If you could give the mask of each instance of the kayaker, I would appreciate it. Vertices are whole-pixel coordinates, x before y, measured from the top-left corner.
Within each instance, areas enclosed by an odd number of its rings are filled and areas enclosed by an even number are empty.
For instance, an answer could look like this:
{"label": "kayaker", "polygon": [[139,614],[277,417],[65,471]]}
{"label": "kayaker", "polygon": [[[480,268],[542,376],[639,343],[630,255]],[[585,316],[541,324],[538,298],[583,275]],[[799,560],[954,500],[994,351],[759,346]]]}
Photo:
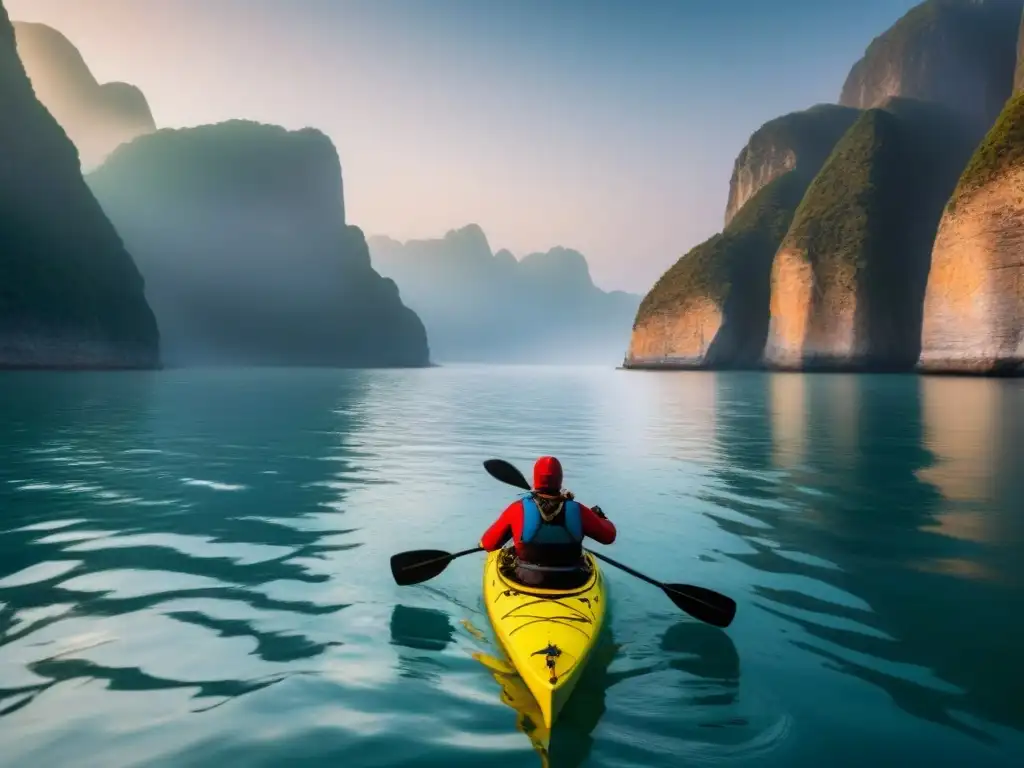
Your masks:
{"label": "kayaker", "polygon": [[542,456],[536,462],[533,469],[533,490],[508,506],[481,538],[479,546],[488,551],[498,550],[512,539],[516,555],[515,579],[526,585],[556,588],[571,588],[587,577],[583,570],[582,543],[586,536],[606,545],[614,543],[617,533],[614,525],[598,506],[590,508],[576,501],[572,493],[562,489],[563,471],[559,460],[552,456]]}

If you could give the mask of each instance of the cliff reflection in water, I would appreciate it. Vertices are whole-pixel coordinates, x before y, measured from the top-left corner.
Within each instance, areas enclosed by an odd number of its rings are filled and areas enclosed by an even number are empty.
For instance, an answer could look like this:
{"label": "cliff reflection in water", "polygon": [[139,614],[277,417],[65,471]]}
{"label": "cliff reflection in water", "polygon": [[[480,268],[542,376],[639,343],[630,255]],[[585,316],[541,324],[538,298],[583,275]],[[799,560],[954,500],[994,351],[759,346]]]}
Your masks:
{"label": "cliff reflection in water", "polygon": [[686,618],[668,629],[662,638],[659,649],[669,657],[668,666],[683,673],[692,692],[691,703],[701,708],[716,707],[731,707],[739,702],[740,670],[740,657],[729,635],[721,629]]}
{"label": "cliff reflection in water", "polygon": [[[757,607],[803,631],[792,643],[827,660],[832,667],[881,688],[907,713],[992,742],[991,734],[959,713],[1011,728],[1024,729],[1018,658],[1024,643],[1024,619],[1016,609],[1024,570],[1019,554],[1024,537],[1021,515],[1022,482],[1019,458],[1024,436],[1024,390],[1012,382],[932,379],[911,377],[765,375],[719,376],[717,442],[722,468],[714,470],[722,494],[713,485],[706,498],[750,518],[717,517],[720,527],[744,538],[754,552],[731,556],[760,572]],[[841,606],[835,596],[850,595]]]}
{"label": "cliff reflection in water", "polygon": [[[335,644],[330,618],[346,606],[317,591],[336,567],[328,562],[358,543],[339,523],[348,485],[346,460],[328,460],[358,427],[363,384],[360,376],[311,375],[298,382],[272,372],[256,380],[226,371],[199,378],[205,397],[199,400],[189,388],[198,385],[194,371],[186,384],[175,380],[174,374],[117,376],[84,374],[72,377],[13,375],[0,379],[0,418],[13,448],[0,471],[0,507],[4,512],[0,559],[0,654],[5,662],[0,678],[0,716],[27,706],[52,687],[73,680],[101,680],[111,690],[187,689],[197,711],[303,671],[303,664]],[[245,501],[256,496],[276,517],[253,517]],[[324,414],[334,410],[334,430],[323,431]],[[61,698],[49,701],[51,716],[60,719]]]}
{"label": "cliff reflection in water", "polygon": [[[399,672],[403,677],[423,679],[439,682],[445,669],[444,664],[432,655],[444,650],[453,642],[455,631],[448,614],[442,611],[396,604],[393,610],[390,623],[391,644],[399,647]],[[421,651],[411,655],[407,650]]]}

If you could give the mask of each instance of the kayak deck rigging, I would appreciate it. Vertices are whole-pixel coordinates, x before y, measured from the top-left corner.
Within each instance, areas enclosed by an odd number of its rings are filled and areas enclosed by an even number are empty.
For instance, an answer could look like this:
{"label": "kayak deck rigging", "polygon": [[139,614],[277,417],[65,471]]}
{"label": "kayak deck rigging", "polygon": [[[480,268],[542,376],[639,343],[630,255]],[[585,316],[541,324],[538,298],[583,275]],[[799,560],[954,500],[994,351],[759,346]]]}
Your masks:
{"label": "kayak deck rigging", "polygon": [[484,569],[484,594],[487,611],[499,640],[514,667],[535,697],[549,727],[571,693],[585,665],[603,624],[605,609],[603,577],[591,555],[585,554],[581,584],[570,589],[552,589],[522,584],[514,577],[515,561],[514,553],[506,549],[489,554]]}

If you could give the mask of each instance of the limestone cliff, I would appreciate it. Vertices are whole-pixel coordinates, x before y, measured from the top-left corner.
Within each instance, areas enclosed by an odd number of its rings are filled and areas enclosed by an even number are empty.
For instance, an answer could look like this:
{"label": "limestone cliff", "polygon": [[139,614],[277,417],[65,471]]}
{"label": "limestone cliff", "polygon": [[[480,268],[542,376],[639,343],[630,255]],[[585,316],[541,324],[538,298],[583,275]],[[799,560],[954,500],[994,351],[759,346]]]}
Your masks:
{"label": "limestone cliff", "polygon": [[735,159],[724,222],[727,227],[740,208],[755,194],[774,179],[795,168],[798,155],[810,166],[820,166],[839,139],[852,124],[859,114],[857,109],[822,103],[804,111],[788,114],[767,122],[752,135],[748,143]]}
{"label": "limestone cliff", "polygon": [[925,300],[922,336],[921,368],[937,372],[1013,373],[1024,374],[1024,93],[1014,96],[968,165],[945,212],[936,238]]}
{"label": "limestone cliff", "polygon": [[[734,184],[729,209],[738,208],[723,231],[691,250],[666,272],[645,297],[638,310],[624,366],[628,368],[757,366],[767,333],[769,305],[769,282],[772,260],[805,191],[845,128],[857,118],[856,109],[823,105],[782,117],[761,128],[737,161],[737,169],[762,167],[764,174],[751,173],[749,185]],[[751,199],[742,201],[747,192],[754,190]],[[734,181],[743,177],[741,171],[734,173]]]}
{"label": "limestone cliff", "polygon": [[342,175],[338,155],[329,138],[315,130],[287,131],[281,127],[236,121],[194,128],[158,131],[121,146],[87,180],[135,254],[164,337],[165,359],[171,364],[222,364],[364,366],[421,366],[429,363],[425,329],[416,314],[402,303],[396,285],[373,270],[363,232],[345,222]]}
{"label": "limestone cliff", "polygon": [[35,96],[16,49],[14,30],[0,1],[0,155],[0,327],[0,368],[87,368],[156,367],[159,363],[159,336],[155,319],[144,297],[143,281],[129,253],[83,180],[75,147],[55,120]]}
{"label": "limestone cliff", "polygon": [[92,74],[80,53],[64,35],[49,26],[36,23],[14,22],[18,52],[37,96],[65,130],[78,149],[83,169],[90,170],[99,164],[117,146],[138,136],[155,130],[155,123],[146,99],[138,87],[118,82],[99,84]]}
{"label": "limestone cliff", "polygon": [[804,197],[773,264],[769,331],[764,360],[773,367],[887,370],[911,370],[920,351],[921,312],[932,244],[944,204],[970,155],[973,134],[965,119],[941,106],[906,99],[894,99],[864,113],[842,139]]}
{"label": "limestone cliff", "polygon": [[374,267],[397,282],[406,301],[424,320],[431,342],[432,353],[438,361],[539,363],[617,363],[628,337],[628,327],[641,297],[620,292],[604,292],[593,283],[585,257],[576,250],[560,247],[527,255],[518,261],[507,249],[493,253],[484,231],[474,223],[439,238],[401,242],[385,237],[371,237],[369,243]]}
{"label": "limestone cliff", "polygon": [[854,65],[843,86],[840,99],[841,104],[864,109],[880,106],[891,97],[904,97],[939,103],[966,116],[979,137],[990,127],[1012,90],[1020,21],[1024,0],[927,0],[912,9],[869,45],[863,57]]}

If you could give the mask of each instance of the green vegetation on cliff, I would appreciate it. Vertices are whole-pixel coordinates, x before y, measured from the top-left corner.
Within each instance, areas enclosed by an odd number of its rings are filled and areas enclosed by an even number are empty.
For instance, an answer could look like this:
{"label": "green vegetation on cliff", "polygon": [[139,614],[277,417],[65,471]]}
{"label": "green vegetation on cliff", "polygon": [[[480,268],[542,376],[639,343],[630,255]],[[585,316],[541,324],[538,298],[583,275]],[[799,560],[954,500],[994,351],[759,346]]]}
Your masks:
{"label": "green vegetation on cliff", "polygon": [[809,308],[812,326],[837,313],[837,307],[825,302],[856,296],[857,348],[866,349],[874,361],[897,365],[912,364],[919,349],[921,314],[931,249],[945,202],[969,156],[972,143],[971,132],[962,119],[941,106],[907,99],[890,99],[883,108],[868,109],[840,141],[801,201],[783,247],[800,252],[810,263],[814,272],[816,304]]}
{"label": "green vegetation on cliff", "polygon": [[782,148],[792,150],[802,162],[817,165],[824,161],[838,140],[859,116],[860,112],[855,108],[833,104],[818,104],[805,110],[791,113],[771,119],[753,133],[747,145],[741,152],[736,162],[756,161],[770,148]]}
{"label": "green vegetation on cliff", "polygon": [[793,214],[807,185],[806,175],[795,169],[775,179],[761,189],[743,206],[724,231],[691,250],[662,276],[640,304],[633,330],[656,315],[687,313],[694,299],[709,298],[722,308],[723,323],[706,354],[705,364],[721,367],[747,367],[756,364],[762,353],[768,330],[771,266],[774,255],[789,226]]}
{"label": "green vegetation on cliff", "polygon": [[866,264],[866,252],[874,239],[884,233],[876,231],[881,222],[873,214],[873,208],[892,203],[879,195],[895,190],[878,189],[878,177],[884,170],[884,162],[896,160],[899,149],[895,139],[896,118],[884,110],[873,109],[864,113],[837,145],[799,205],[786,241],[787,245],[801,250],[826,280],[852,290],[857,270]]}
{"label": "green vegetation on cliff", "polygon": [[690,250],[665,273],[643,299],[637,315],[637,324],[652,315],[680,311],[692,299],[709,298],[721,305],[727,300],[738,267],[769,250],[774,251],[789,225],[790,219],[805,189],[835,145],[860,114],[858,110],[835,105],[820,104],[806,110],[787,114],[770,120],[755,131],[737,158],[735,168],[770,161],[770,152],[789,151],[795,156],[795,168],[779,175],[755,194],[742,206],[723,231]]}
{"label": "green vegetation on cliff", "polygon": [[832,104],[818,104],[806,110],[787,114],[768,121],[755,131],[734,162],[725,217],[727,227],[736,214],[761,188],[799,164],[805,168],[820,166],[836,143],[859,115],[859,110]]}
{"label": "green vegetation on cliff", "polygon": [[687,304],[694,299],[709,298],[721,306],[729,297],[734,281],[743,279],[738,273],[748,270],[755,270],[767,259],[769,263],[788,228],[794,211],[800,200],[806,185],[799,173],[789,172],[769,183],[741,208],[725,230],[692,249],[663,274],[641,302],[634,327],[652,315],[684,311]]}
{"label": "green vegetation on cliff", "polygon": [[[737,160],[730,203],[734,201],[739,169],[744,166],[754,169],[751,176],[770,179],[739,208],[722,232],[690,250],[662,275],[640,304],[633,327],[635,331],[651,317],[685,314],[695,301],[708,298],[721,308],[724,322],[708,352],[708,364],[751,366],[760,358],[768,328],[771,265],[775,254],[791,223],[792,218],[807,188],[835,144],[860,113],[856,109],[831,105],[818,105],[805,111],[788,114],[765,123],[751,138]],[[755,169],[760,165],[775,165],[782,155],[792,153],[795,168],[764,174]]]}
{"label": "green vegetation on cliff", "polygon": [[998,119],[976,151],[960,179],[953,201],[976,190],[995,179],[1013,167],[1024,165],[1024,93],[1019,93],[1009,101]]}

